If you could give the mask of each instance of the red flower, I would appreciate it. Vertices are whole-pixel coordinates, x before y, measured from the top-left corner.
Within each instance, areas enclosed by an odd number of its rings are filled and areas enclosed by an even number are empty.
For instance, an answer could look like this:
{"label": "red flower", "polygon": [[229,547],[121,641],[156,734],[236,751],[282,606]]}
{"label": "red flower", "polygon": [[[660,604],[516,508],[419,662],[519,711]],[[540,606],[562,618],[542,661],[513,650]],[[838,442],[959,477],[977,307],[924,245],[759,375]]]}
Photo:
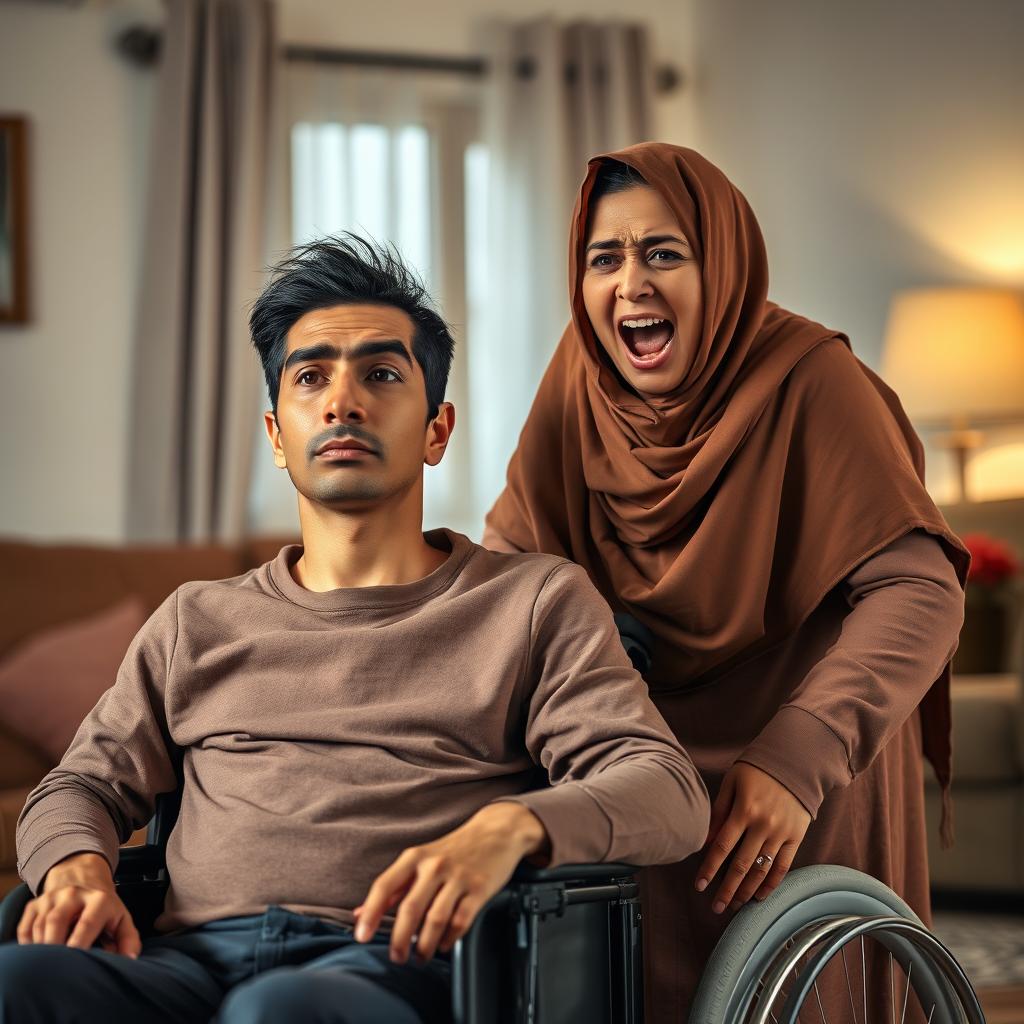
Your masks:
{"label": "red flower", "polygon": [[1021,568],[1009,544],[983,533],[974,533],[963,536],[962,540],[972,556],[972,560],[968,575],[968,582],[989,586],[995,586],[1016,575]]}

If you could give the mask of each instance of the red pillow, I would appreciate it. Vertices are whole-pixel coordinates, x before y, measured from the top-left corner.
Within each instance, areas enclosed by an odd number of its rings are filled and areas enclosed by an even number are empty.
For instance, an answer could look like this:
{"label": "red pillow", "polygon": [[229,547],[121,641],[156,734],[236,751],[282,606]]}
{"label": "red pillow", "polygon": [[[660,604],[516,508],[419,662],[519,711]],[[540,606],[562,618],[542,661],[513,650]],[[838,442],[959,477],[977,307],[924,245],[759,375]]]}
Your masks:
{"label": "red pillow", "polygon": [[147,614],[141,600],[132,597],[90,617],[46,629],[32,635],[0,663],[0,721],[50,757],[55,765],[61,759],[81,723],[104,691],[114,684],[118,669],[131,642],[146,620]]}

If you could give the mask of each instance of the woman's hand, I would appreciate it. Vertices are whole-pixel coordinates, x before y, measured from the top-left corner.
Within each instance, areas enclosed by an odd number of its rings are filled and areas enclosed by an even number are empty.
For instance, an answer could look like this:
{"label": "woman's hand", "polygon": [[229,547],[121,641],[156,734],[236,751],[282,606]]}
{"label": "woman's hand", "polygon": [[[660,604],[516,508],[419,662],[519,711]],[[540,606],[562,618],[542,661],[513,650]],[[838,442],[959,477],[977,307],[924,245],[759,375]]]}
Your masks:
{"label": "woman's hand", "polygon": [[720,914],[728,904],[736,910],[754,896],[761,901],[777,887],[788,871],[810,823],[812,817],[791,792],[764,771],[744,762],[736,762],[726,775],[712,808],[706,855],[698,873],[696,887],[699,892],[706,889],[728,856],[733,852],[732,861],[717,892],[713,910]]}

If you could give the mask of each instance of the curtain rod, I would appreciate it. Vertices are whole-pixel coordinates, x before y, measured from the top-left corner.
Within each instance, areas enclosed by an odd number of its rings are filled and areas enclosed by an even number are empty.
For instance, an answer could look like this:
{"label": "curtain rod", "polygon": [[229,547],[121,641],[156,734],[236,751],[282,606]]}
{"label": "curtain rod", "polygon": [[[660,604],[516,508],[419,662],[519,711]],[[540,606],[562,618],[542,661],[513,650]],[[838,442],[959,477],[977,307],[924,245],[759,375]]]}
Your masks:
{"label": "curtain rod", "polygon": [[[418,71],[460,74],[472,77],[483,77],[488,71],[487,62],[483,58],[446,56],[380,51],[342,49],[296,44],[282,46],[282,56],[288,61],[391,69],[398,71]],[[158,30],[142,26],[125,28],[116,39],[117,50],[130,61],[140,67],[150,67],[158,61],[162,37]],[[655,71],[655,88],[658,93],[667,94],[678,88],[682,81],[682,74],[672,65],[661,65]],[[530,78],[536,71],[535,62],[527,58],[517,62],[516,72],[519,77]],[[572,78],[576,69],[571,65],[566,70],[567,77]]]}

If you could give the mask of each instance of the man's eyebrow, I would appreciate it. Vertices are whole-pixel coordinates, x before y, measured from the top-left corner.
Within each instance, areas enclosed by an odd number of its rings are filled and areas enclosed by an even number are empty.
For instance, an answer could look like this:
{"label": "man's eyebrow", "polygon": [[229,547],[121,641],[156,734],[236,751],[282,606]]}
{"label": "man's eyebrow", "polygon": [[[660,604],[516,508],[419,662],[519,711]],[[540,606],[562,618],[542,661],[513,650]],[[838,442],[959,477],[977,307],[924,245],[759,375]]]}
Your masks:
{"label": "man's eyebrow", "polygon": [[346,352],[332,343],[324,342],[294,350],[287,358],[283,367],[285,371],[297,363],[307,361],[334,360],[342,359],[355,360],[386,354],[393,354],[402,358],[411,368],[413,363],[405,345],[398,339],[364,341]]}
{"label": "man's eyebrow", "polygon": [[[640,246],[645,247],[672,242],[688,247],[689,243],[683,238],[675,235],[665,234],[661,235],[648,235],[639,240]],[[608,239],[591,243],[587,247],[586,252],[593,250],[609,250],[621,248],[624,243],[619,239]]]}

